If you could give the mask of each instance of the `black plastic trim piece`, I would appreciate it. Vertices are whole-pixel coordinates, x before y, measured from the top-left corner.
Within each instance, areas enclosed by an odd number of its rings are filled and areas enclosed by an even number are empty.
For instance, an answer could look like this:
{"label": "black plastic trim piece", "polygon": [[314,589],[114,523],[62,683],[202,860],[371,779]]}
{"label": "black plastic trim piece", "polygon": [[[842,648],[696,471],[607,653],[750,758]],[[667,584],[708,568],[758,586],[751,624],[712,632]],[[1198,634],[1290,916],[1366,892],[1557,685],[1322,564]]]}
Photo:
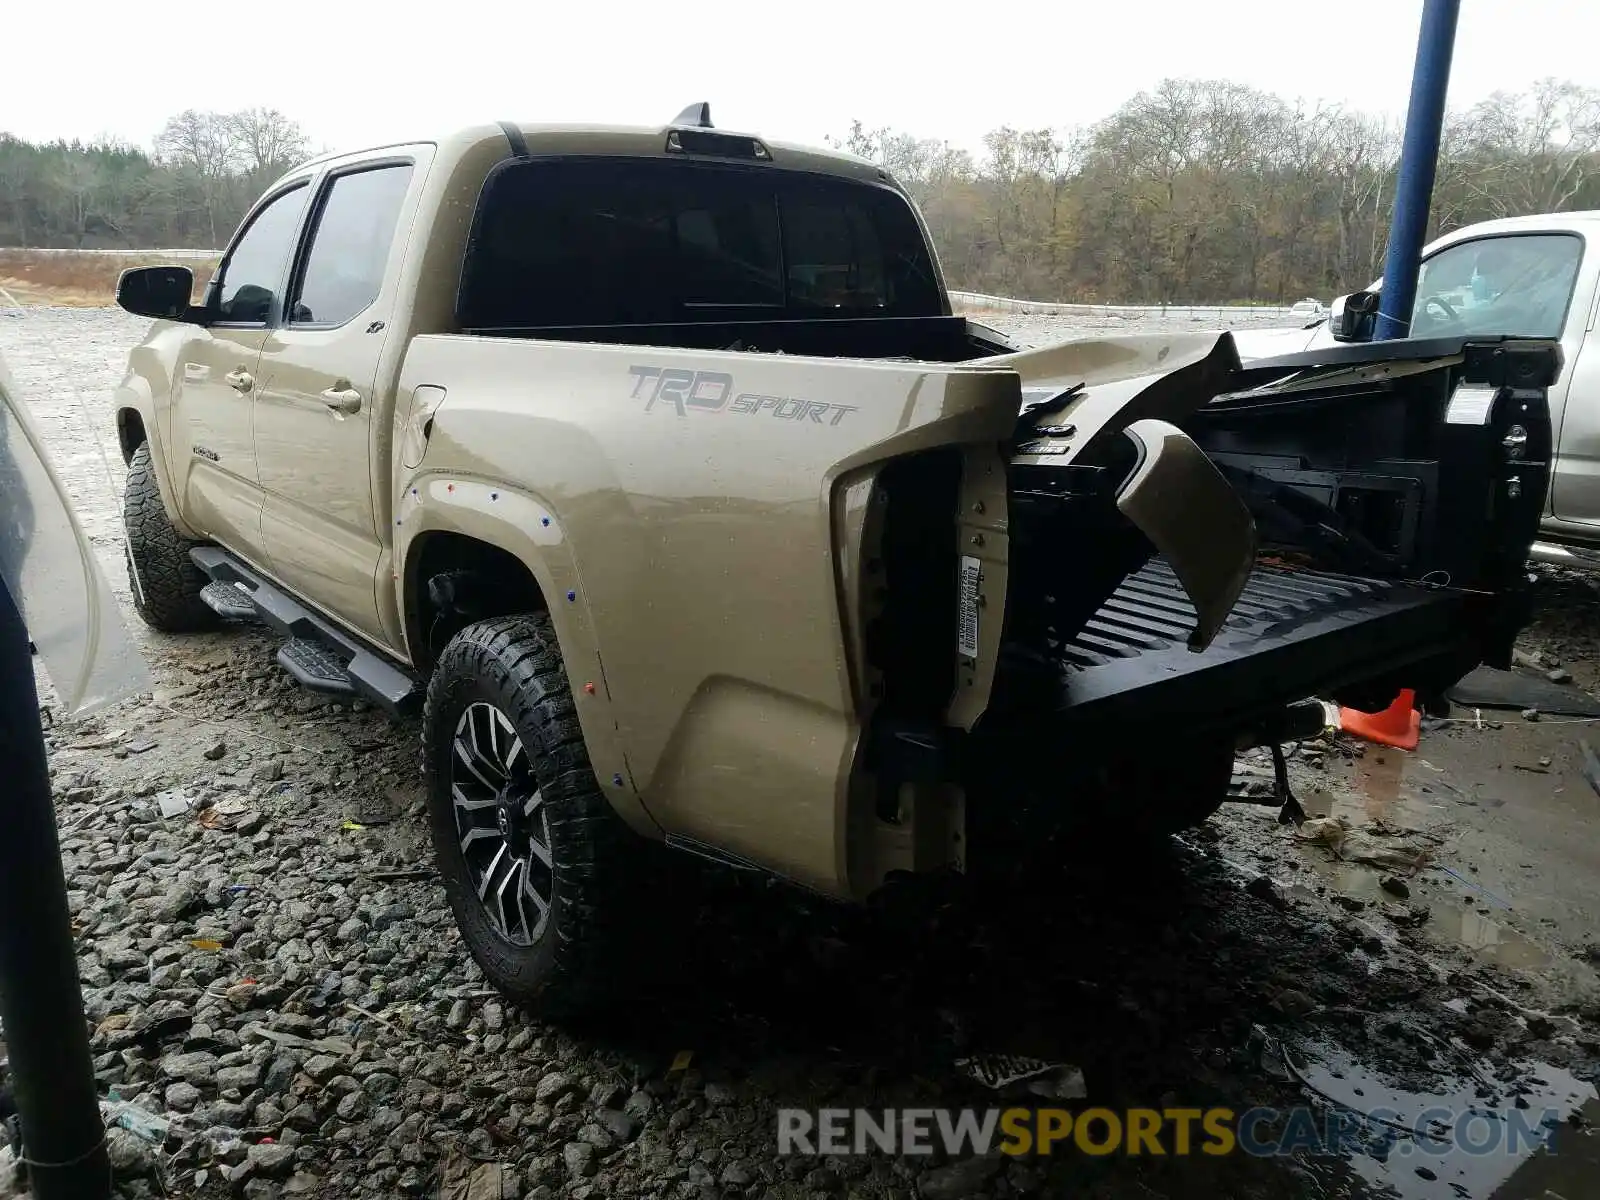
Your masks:
{"label": "black plastic trim piece", "polygon": [[498,121],[497,123],[505,135],[512,155],[518,159],[527,159],[531,157],[529,147],[521,130],[508,121]]}
{"label": "black plastic trim piece", "polygon": [[1239,383],[1252,387],[1270,378],[1301,369],[1323,367],[1354,367],[1394,361],[1417,362],[1462,355],[1467,359],[1464,375],[1470,382],[1509,383],[1502,375],[1508,367],[1516,371],[1516,382],[1521,386],[1541,386],[1536,380],[1545,373],[1550,377],[1541,384],[1548,387],[1559,374],[1563,360],[1559,343],[1551,340],[1508,336],[1471,335],[1445,338],[1388,340],[1379,342],[1342,344],[1247,362],[1239,371]]}

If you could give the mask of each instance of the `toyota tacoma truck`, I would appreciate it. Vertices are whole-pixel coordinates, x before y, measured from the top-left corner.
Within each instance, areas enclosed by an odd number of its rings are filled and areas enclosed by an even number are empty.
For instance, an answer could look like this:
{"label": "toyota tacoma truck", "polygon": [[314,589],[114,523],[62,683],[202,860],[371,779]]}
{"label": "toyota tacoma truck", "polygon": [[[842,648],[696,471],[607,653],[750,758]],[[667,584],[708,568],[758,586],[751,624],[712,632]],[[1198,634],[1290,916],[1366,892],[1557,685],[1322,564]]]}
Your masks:
{"label": "toyota tacoma truck", "polygon": [[127,475],[126,552],[136,610],[162,632],[260,620],[284,638],[277,660],[305,686],[419,714],[437,864],[465,942],[496,987],[553,1013],[599,1002],[616,973],[617,934],[649,909],[627,899],[649,841],[771,874],[839,900],[861,900],[903,874],[981,870],[1039,831],[1083,815],[1160,833],[1203,821],[1226,797],[1235,750],[1291,738],[1307,696],[1378,710],[1406,689],[1433,696],[1482,661],[1505,662],[1525,614],[1524,562],[1538,523],[1551,435],[1545,396],[1561,355],[1549,340],[1487,337],[1328,348],[1241,365],[1230,334],[1112,337],[1025,348],[954,313],[920,214],[891,176],[872,162],[717,129],[703,104],[656,128],[553,127],[500,123],[306,163],[272,186],[247,215],[198,300],[184,266],[129,269],[118,282],[121,307],[154,320],[114,398]]}

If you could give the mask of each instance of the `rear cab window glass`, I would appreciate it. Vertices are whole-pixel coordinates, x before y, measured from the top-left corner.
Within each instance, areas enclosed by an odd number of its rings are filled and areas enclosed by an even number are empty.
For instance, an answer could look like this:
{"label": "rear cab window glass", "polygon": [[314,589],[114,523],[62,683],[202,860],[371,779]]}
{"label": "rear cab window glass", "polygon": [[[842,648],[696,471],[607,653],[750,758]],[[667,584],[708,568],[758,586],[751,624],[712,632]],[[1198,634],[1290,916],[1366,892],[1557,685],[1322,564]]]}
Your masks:
{"label": "rear cab window glass", "polygon": [[362,169],[333,178],[317,215],[315,229],[287,317],[290,325],[343,326],[371,305],[379,295],[400,212],[414,170],[410,164],[395,164]]}
{"label": "rear cab window glass", "polygon": [[491,177],[480,200],[464,265],[457,312],[463,328],[496,329],[834,317],[926,317],[944,313],[934,267],[909,202],[887,187],[774,168],[744,168],[666,160],[563,159],[512,164]]}
{"label": "rear cab window glass", "polygon": [[222,270],[222,280],[218,293],[218,321],[231,324],[255,324],[267,322],[286,276],[296,234],[309,192],[308,185],[300,184],[270,200],[254,217],[235,243]]}

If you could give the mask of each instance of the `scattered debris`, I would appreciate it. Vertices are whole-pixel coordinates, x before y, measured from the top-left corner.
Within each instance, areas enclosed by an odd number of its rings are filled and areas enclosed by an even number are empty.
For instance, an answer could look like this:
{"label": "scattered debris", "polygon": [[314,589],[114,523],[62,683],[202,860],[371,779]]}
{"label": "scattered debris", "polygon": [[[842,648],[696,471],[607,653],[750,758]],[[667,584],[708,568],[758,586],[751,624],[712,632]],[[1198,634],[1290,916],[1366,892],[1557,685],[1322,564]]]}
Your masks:
{"label": "scattered debris", "polygon": [[245,1026],[240,1035],[270,1041],[290,1049],[312,1050],[327,1054],[351,1056],[355,1053],[355,1047],[347,1040],[336,1038],[311,1038],[268,1028],[254,1022]]}
{"label": "scattered debris", "polygon": [[1366,830],[1349,832],[1337,850],[1338,857],[1344,861],[1358,863],[1383,869],[1415,873],[1427,860],[1429,851],[1410,842],[1385,840],[1383,836],[1370,832],[1376,826],[1368,826]]}
{"label": "scattered debris", "polygon": [[110,732],[92,736],[70,744],[66,748],[70,750],[81,751],[87,751],[111,748],[119,744],[125,736],[125,731],[119,729]]}
{"label": "scattered debris", "polygon": [[1297,836],[1300,840],[1325,846],[1337,853],[1349,831],[1348,822],[1338,817],[1327,817],[1308,820],[1297,829]]}
{"label": "scattered debris", "polygon": [[992,1090],[1000,1090],[1022,1083],[1028,1092],[1039,1096],[1063,1099],[1083,1099],[1088,1095],[1082,1070],[1071,1064],[1009,1054],[984,1054],[956,1060],[955,1066],[968,1076]]}
{"label": "scattered debris", "polygon": [[174,790],[158,794],[155,798],[158,810],[163,818],[171,818],[190,813],[194,809],[195,803],[193,799],[179,791]]}
{"label": "scattered debris", "polygon": [[101,1112],[107,1126],[126,1130],[139,1140],[149,1145],[158,1146],[163,1144],[171,1132],[172,1121],[167,1117],[123,1100],[113,1092],[112,1098],[100,1103]]}

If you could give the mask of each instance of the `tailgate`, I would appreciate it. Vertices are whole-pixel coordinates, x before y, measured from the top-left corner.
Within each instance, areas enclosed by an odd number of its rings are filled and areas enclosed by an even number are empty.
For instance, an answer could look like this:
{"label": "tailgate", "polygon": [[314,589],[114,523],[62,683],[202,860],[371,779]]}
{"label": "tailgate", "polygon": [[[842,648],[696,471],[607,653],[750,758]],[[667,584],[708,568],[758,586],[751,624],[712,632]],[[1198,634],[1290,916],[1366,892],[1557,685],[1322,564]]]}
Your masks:
{"label": "tailgate", "polygon": [[[1088,622],[1053,651],[1060,667],[1055,712],[1080,720],[1202,723],[1207,712],[1226,713],[1230,721],[1250,720],[1310,695],[1333,693],[1353,683],[1413,667],[1439,655],[1469,651],[1470,612],[1476,598],[1462,592],[1279,566],[1257,566],[1217,637],[1199,654],[1188,650],[1185,639],[1196,618],[1195,609],[1168,564],[1158,558],[1125,579]],[[1232,697],[1233,704],[1218,705],[1218,696]]]}

